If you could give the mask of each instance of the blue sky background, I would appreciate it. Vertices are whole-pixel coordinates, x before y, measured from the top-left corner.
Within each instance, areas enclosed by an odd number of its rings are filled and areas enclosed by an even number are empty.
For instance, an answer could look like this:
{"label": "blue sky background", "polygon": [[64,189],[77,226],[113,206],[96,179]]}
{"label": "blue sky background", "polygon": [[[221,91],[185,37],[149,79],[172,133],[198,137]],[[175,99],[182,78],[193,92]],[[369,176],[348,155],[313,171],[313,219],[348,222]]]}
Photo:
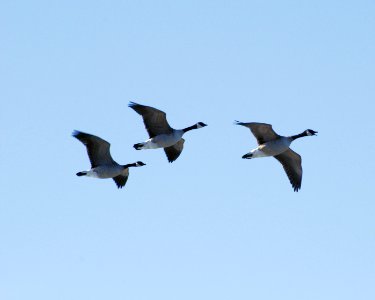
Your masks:
{"label": "blue sky background", "polygon": [[[220,299],[296,300],[375,299],[375,262],[374,137],[375,3],[371,1],[45,1],[4,1],[0,3],[0,132],[2,139],[0,145],[0,298],[6,300],[95,299],[163,300]],[[296,134],[308,128],[319,131],[319,135],[298,140],[291,147],[302,156],[304,172],[301,192],[294,193],[282,168],[274,158],[243,160],[241,156],[257,145],[248,129],[231,124],[235,120],[271,123],[280,135]],[[202,120],[210,126],[187,134],[184,152],[176,162],[169,165],[162,150],[136,151],[131,146],[148,138],[139,115],[126,106],[130,100],[165,110],[172,127],[183,128]],[[70,136],[74,129],[95,134],[109,141],[114,159],[123,164],[141,160],[148,166],[131,170],[126,188],[118,190],[112,181],[76,177],[75,172],[90,168],[84,146]]]}

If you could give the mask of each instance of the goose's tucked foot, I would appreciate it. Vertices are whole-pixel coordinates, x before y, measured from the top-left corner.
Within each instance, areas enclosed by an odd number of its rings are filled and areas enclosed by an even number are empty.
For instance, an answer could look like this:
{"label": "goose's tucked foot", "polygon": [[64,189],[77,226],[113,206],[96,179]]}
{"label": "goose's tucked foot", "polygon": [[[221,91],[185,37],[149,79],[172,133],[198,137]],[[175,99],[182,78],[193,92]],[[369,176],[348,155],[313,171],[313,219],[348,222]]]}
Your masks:
{"label": "goose's tucked foot", "polygon": [[87,172],[79,172],[75,174],[78,176],[83,176],[87,175]]}
{"label": "goose's tucked foot", "polygon": [[241,157],[244,159],[251,159],[253,157],[253,153],[248,153],[244,155]]}
{"label": "goose's tucked foot", "polygon": [[133,147],[137,150],[141,150],[143,148],[144,144],[145,143],[137,143],[136,145],[135,143]]}

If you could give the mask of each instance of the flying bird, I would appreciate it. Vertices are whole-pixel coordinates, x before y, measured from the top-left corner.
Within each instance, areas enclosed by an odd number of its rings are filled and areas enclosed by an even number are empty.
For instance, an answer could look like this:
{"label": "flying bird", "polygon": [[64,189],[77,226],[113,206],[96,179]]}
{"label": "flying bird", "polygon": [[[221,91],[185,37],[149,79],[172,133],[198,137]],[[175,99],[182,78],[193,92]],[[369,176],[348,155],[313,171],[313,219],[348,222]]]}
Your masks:
{"label": "flying bird", "polygon": [[316,135],[316,131],[308,129],[299,134],[290,136],[280,136],[273,130],[272,125],[263,123],[257,123],[253,122],[247,123],[235,121],[235,125],[241,125],[249,128],[257,140],[259,146],[248,153],[242,156],[242,158],[247,159],[272,156],[276,158],[282,165],[295,192],[296,192],[301,188],[302,176],[302,163],[301,156],[289,148],[290,144],[295,140],[302,137]]}
{"label": "flying bird", "polygon": [[91,164],[91,169],[88,171],[82,171],[75,174],[78,176],[86,176],[90,177],[103,179],[108,178],[112,178],[115,182],[118,188],[124,187],[128,179],[129,173],[129,167],[138,167],[146,165],[140,161],[133,163],[124,165],[120,165],[112,159],[110,152],[110,143],[101,138],[97,136],[75,130],[71,135],[76,138],[83,143],[86,147],[87,151]]}
{"label": "flying bird", "polygon": [[173,129],[168,123],[166,117],[166,113],[153,107],[142,105],[133,102],[129,102],[129,107],[136,111],[136,112],[142,116],[145,127],[149,135],[149,139],[141,143],[134,144],[134,148],[137,150],[146,149],[151,149],[164,148],[164,150],[169,162],[175,161],[181,154],[185,140],[181,137],[188,131],[201,128],[207,126],[204,122],[199,122],[194,125],[181,129]]}

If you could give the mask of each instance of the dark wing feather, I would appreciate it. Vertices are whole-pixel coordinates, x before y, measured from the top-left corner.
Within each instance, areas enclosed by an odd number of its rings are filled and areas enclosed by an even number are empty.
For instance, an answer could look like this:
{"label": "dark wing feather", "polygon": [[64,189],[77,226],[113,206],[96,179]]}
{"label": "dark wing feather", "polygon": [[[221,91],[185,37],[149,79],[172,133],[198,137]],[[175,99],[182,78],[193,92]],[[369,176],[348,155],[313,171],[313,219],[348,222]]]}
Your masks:
{"label": "dark wing feather", "polygon": [[176,160],[180,155],[183,149],[183,146],[185,141],[182,137],[177,143],[172,146],[164,148],[164,150],[168,159],[168,160],[170,163]]}
{"label": "dark wing feather", "polygon": [[128,179],[128,176],[119,175],[113,178],[113,179],[116,184],[118,188],[120,188],[124,187]]}
{"label": "dark wing feather", "polygon": [[280,137],[277,133],[273,130],[272,125],[264,123],[249,122],[249,123],[240,122],[236,121],[236,125],[241,125],[249,128],[257,140],[259,146],[260,145],[266,143],[266,142],[274,140]]}
{"label": "dark wing feather", "polygon": [[91,163],[91,167],[94,168],[100,165],[107,164],[113,164],[114,162],[110,154],[110,143],[104,140],[97,136],[78,131],[74,131],[72,135],[80,141],[86,146],[87,152]]}
{"label": "dark wing feather", "polygon": [[281,154],[274,156],[282,165],[288,177],[291,184],[292,184],[293,188],[296,192],[301,188],[302,176],[303,171],[302,168],[302,161],[301,156],[289,148],[288,150],[284,152]]}
{"label": "dark wing feather", "polygon": [[150,138],[151,138],[160,134],[165,134],[172,133],[173,129],[170,126],[167,121],[165,112],[152,107],[148,106],[141,105],[130,101],[129,106],[139,114],[142,116],[144,124],[148,133]]}

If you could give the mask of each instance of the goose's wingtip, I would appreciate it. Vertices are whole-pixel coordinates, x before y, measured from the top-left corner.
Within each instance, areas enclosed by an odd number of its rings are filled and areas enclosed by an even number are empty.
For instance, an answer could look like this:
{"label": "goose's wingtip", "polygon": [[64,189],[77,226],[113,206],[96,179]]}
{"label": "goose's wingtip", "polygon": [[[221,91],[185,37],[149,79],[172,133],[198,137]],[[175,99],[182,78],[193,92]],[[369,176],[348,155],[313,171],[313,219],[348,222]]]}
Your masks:
{"label": "goose's wingtip", "polygon": [[70,134],[74,137],[77,137],[81,132],[77,130],[73,130],[72,134]]}

